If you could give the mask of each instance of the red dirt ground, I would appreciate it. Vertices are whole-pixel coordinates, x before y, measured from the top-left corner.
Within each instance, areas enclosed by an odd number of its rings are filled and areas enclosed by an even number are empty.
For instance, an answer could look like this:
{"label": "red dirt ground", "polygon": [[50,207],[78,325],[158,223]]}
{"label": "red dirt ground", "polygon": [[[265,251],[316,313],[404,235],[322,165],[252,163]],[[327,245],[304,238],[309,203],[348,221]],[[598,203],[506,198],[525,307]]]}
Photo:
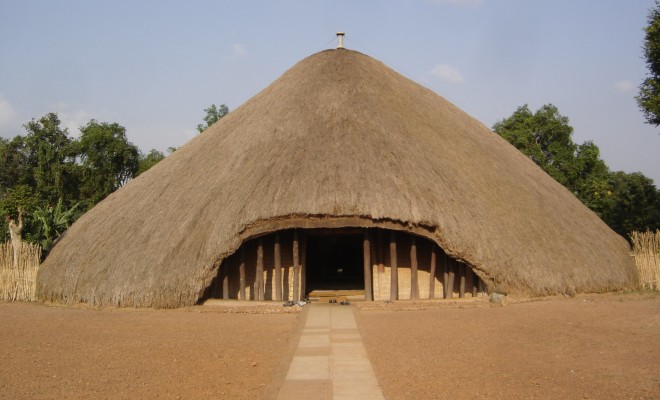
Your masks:
{"label": "red dirt ground", "polygon": [[[660,294],[615,294],[526,302],[495,307],[484,301],[416,303],[354,303],[356,317],[366,346],[386,399],[660,399]],[[279,308],[266,306],[265,314],[254,314],[254,309],[201,306],[177,310],[126,310],[69,308],[27,303],[0,303],[0,399],[133,399],[137,398],[192,399],[254,399],[273,394],[286,371],[286,361],[297,344],[301,314],[281,314]]]}
{"label": "red dirt ground", "polygon": [[99,310],[49,306],[31,303],[0,303],[0,398],[5,399],[225,399],[258,399],[269,383],[284,354],[288,353],[289,341],[296,326],[299,314],[255,314],[223,313],[217,308],[207,306],[176,310]]}
{"label": "red dirt ground", "polygon": [[366,347],[386,399],[660,399],[660,296],[651,294],[579,296],[574,298],[537,301],[491,307],[487,302],[465,302],[462,308],[440,308],[427,305],[425,310],[399,311],[407,305],[403,302],[391,305],[389,310],[380,310],[376,307],[366,307],[355,313]]}

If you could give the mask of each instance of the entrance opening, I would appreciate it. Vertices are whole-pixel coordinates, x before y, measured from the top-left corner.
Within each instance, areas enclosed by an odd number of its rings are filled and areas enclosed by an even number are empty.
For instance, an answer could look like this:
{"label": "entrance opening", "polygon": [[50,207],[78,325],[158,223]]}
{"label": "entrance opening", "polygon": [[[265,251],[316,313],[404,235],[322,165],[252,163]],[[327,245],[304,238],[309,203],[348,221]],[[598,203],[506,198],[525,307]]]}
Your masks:
{"label": "entrance opening", "polygon": [[307,237],[306,266],[306,289],[307,293],[317,290],[363,290],[365,286],[363,260],[363,236],[359,233],[310,232]]}

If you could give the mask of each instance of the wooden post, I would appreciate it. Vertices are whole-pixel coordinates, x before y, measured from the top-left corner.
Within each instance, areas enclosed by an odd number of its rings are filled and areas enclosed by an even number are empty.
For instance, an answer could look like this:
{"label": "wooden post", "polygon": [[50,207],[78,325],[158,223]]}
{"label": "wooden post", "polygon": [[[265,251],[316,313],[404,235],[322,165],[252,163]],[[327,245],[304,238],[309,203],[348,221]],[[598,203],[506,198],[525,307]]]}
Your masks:
{"label": "wooden post", "polygon": [[226,269],[226,265],[222,273],[222,296],[223,300],[228,300],[229,298],[229,274],[227,268]]}
{"label": "wooden post", "polygon": [[300,294],[301,298],[305,298],[306,294],[306,265],[307,239],[306,235],[303,231],[301,241],[301,247],[300,266],[301,264],[300,271],[301,269],[300,276]]}
{"label": "wooden post", "polygon": [[436,246],[433,242],[431,245],[431,253],[429,285],[429,299],[434,299],[435,286],[436,264],[437,263],[436,258]]}
{"label": "wooden post", "polygon": [[483,280],[482,282],[481,278],[477,277],[478,281],[478,289],[479,293],[484,293],[484,289]]}
{"label": "wooden post", "polygon": [[410,296],[411,300],[419,300],[418,275],[418,268],[417,251],[416,240],[414,236],[411,239],[411,247],[410,251],[411,267],[411,291]]}
{"label": "wooden post", "polygon": [[245,243],[241,245],[241,250],[239,270],[239,294],[241,300],[246,300],[246,282],[245,259],[245,248],[246,244]]}
{"label": "wooden post", "polygon": [[277,232],[274,239],[274,257],[275,271],[274,275],[275,285],[275,301],[282,301],[282,272],[281,261],[280,240],[280,236]]}
{"label": "wooden post", "polygon": [[378,300],[382,300],[385,295],[384,291],[385,269],[385,252],[386,248],[385,244],[384,231],[378,228],[377,232],[377,236],[375,248],[376,248],[377,268],[377,296]]}
{"label": "wooden post", "polygon": [[256,271],[255,284],[255,292],[254,299],[261,302],[264,298],[263,270],[263,239],[259,238],[258,242],[257,253]]}
{"label": "wooden post", "polygon": [[466,275],[466,266],[463,262],[458,264],[459,268],[459,274],[460,278],[459,287],[459,298],[463,298],[465,297]]}
{"label": "wooden post", "polygon": [[370,265],[371,277],[370,281],[372,285],[371,296],[372,301],[377,298],[378,288],[379,287],[377,265],[377,255],[376,248],[378,245],[377,240],[377,236],[374,230],[371,230],[369,235],[370,241],[370,259],[371,263]]}
{"label": "wooden post", "polygon": [[398,300],[398,279],[397,258],[397,254],[396,235],[394,231],[390,231],[390,273],[391,277],[390,292],[390,301]]}
{"label": "wooden post", "polygon": [[448,286],[448,257],[444,251],[444,249],[441,254],[442,260],[442,264],[443,276],[442,280],[443,284],[443,298],[446,299],[448,298],[447,290]]}
{"label": "wooden post", "polygon": [[376,244],[377,253],[378,273],[384,273],[385,254],[385,250],[383,234],[382,230],[378,230]]}
{"label": "wooden post", "polygon": [[477,276],[471,268],[468,268],[467,273],[469,274],[472,287],[472,296],[473,298],[477,297],[477,281],[478,277]]}
{"label": "wooden post", "polygon": [[447,255],[445,260],[446,264],[447,271],[447,290],[445,293],[445,298],[451,299],[453,296],[454,281],[455,273],[455,262]]}
{"label": "wooden post", "polygon": [[298,232],[294,230],[293,245],[293,301],[300,301],[299,292],[300,292],[299,283],[300,279],[299,278],[300,273],[299,270],[299,243]]}
{"label": "wooden post", "polygon": [[365,229],[363,237],[363,265],[364,279],[365,301],[373,301],[371,273],[371,247],[369,235],[369,231]]}

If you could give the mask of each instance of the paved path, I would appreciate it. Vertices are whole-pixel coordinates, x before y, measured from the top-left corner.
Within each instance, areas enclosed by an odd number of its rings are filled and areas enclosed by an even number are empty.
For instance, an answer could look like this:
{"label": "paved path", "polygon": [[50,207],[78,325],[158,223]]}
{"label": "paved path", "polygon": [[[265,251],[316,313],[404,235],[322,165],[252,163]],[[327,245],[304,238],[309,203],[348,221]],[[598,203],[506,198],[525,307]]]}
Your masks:
{"label": "paved path", "polygon": [[351,307],[338,304],[310,304],[307,319],[298,345],[277,400],[299,399],[346,399],[383,400],[382,392],[372,368],[355,321]]}

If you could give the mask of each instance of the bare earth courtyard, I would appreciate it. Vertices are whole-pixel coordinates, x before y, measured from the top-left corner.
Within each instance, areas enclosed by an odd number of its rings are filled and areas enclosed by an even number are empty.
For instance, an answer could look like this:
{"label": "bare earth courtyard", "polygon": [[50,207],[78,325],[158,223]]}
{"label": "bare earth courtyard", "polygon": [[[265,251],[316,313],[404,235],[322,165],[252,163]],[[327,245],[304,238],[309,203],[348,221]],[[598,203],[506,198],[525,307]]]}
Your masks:
{"label": "bare earth courtyard", "polygon": [[[660,399],[660,296],[653,294],[608,294],[525,302],[496,306],[483,301],[416,303],[354,303],[353,308],[362,338],[386,399]],[[275,398],[299,335],[305,313],[284,313],[285,309],[265,306],[272,312],[257,314],[254,310],[219,306],[201,306],[175,310],[88,309],[81,307],[56,307],[35,303],[0,303],[0,399],[106,398],[111,399],[150,398],[178,399],[238,399]]]}

